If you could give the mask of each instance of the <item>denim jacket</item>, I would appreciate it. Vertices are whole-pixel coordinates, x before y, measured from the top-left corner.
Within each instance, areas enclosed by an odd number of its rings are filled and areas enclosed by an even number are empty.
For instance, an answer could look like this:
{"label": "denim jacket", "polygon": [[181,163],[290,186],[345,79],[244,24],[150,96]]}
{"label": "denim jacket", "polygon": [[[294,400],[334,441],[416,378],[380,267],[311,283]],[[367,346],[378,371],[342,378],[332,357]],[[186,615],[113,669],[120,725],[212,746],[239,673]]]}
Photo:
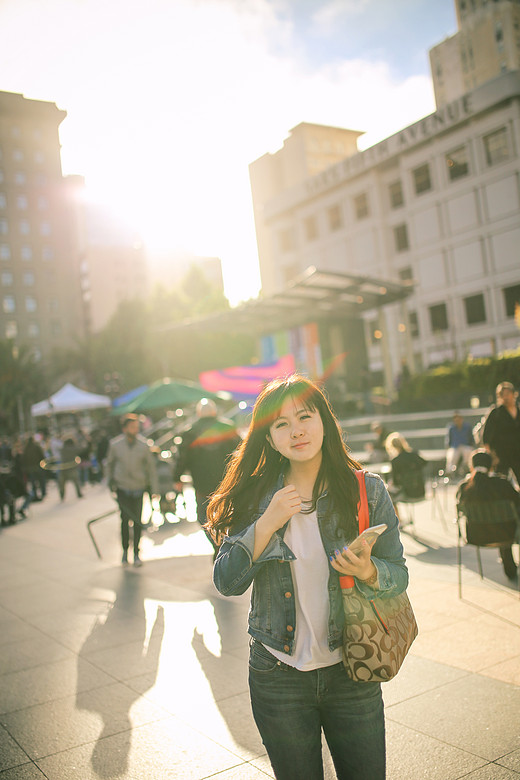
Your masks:
{"label": "denim jacket", "polygon": [[[296,622],[295,596],[290,564],[296,557],[284,541],[286,525],[274,533],[261,555],[253,562],[256,522],[267,508],[275,492],[283,486],[283,474],[277,484],[262,500],[257,513],[249,526],[237,533],[224,539],[215,562],[213,577],[216,588],[225,596],[241,595],[253,582],[248,630],[251,635],[268,646],[291,655],[294,649]],[[372,550],[372,559],[378,571],[378,590],[355,579],[355,586],[364,596],[386,598],[398,595],[407,588],[408,575],[398,529],[398,523],[391,499],[381,478],[367,472],[365,476],[371,526],[384,523],[389,527],[377,540]],[[317,501],[317,519],[324,549],[328,559],[350,542],[340,525],[337,513],[326,514],[328,496],[325,492]],[[339,574],[329,563],[328,592],[329,596],[328,644],[331,651],[341,646],[344,622],[344,616]]]}

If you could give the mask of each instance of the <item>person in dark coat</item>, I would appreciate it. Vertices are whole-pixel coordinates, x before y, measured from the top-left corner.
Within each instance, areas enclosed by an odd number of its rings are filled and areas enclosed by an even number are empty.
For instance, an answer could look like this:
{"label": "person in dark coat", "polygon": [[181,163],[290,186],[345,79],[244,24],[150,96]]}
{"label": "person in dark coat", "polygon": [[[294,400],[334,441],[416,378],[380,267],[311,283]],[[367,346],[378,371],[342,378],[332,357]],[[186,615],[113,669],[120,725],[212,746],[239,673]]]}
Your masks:
{"label": "person in dark coat", "polygon": [[29,436],[24,447],[22,455],[22,464],[28,481],[31,485],[31,497],[33,501],[42,501],[46,494],[46,482],[45,473],[40,465],[45,459],[45,454],[41,446],[35,440],[33,436]]}
{"label": "person in dark coat", "polygon": [[520,486],[520,407],[518,403],[518,396],[511,382],[501,382],[496,389],[497,403],[491,409],[484,423],[482,441],[484,447],[494,455],[496,459],[495,471],[507,476],[511,468]]}
{"label": "person in dark coat", "polygon": [[[459,486],[457,492],[457,503],[487,502],[501,500],[511,500],[516,506],[518,515],[520,508],[520,494],[505,475],[492,473],[493,458],[491,454],[482,448],[472,453],[470,461],[470,474]],[[499,547],[501,560],[506,576],[510,579],[515,579],[517,575],[517,566],[513,557],[511,544]]]}
{"label": "person in dark coat", "polygon": [[[231,420],[217,416],[217,407],[211,399],[203,399],[196,405],[197,420],[182,434],[182,442],[179,447],[178,458],[174,474],[175,490],[182,491],[181,475],[188,473],[191,475],[197,503],[197,520],[203,526],[206,522],[206,512],[210,497],[222,480],[228,458],[241,441],[235,425]],[[205,532],[215,550],[216,546],[210,534]]]}

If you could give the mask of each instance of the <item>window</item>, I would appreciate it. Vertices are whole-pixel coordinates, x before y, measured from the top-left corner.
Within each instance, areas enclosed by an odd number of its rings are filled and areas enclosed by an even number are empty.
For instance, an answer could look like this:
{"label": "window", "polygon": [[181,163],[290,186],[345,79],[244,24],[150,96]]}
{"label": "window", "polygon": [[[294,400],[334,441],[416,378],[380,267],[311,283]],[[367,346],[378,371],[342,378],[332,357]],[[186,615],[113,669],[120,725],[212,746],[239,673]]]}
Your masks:
{"label": "window", "polygon": [[8,295],[3,298],[2,306],[4,313],[14,313],[16,306],[14,296]]}
{"label": "window", "polygon": [[24,261],[31,261],[33,256],[32,249],[30,246],[25,245],[21,247],[21,259]]}
{"label": "window", "polygon": [[18,185],[24,185],[26,182],[26,176],[24,172],[18,171],[19,172],[15,172],[14,179],[15,183]]}
{"label": "window", "polygon": [[418,316],[416,311],[410,311],[408,314],[409,325],[410,331],[411,338],[415,338],[419,337],[419,329]]}
{"label": "window", "polygon": [[40,234],[43,236],[49,236],[51,233],[51,227],[49,222],[45,221],[42,221],[40,225]]}
{"label": "window", "polygon": [[36,338],[39,336],[40,332],[39,326],[38,324],[34,322],[30,322],[28,325],[28,336],[32,338]]}
{"label": "window", "polygon": [[54,252],[52,248],[53,247],[45,246],[42,249],[42,259],[45,261],[52,261],[54,258]]}
{"label": "window", "polygon": [[4,182],[4,173],[2,169],[0,169],[0,183]]}
{"label": "window", "polygon": [[398,180],[389,185],[389,191],[390,205],[392,209],[398,208],[404,204],[404,197],[401,180]]}
{"label": "window", "polygon": [[343,223],[342,215],[340,206],[337,204],[328,209],[328,219],[330,230],[333,231],[338,229],[342,227]]}
{"label": "window", "polygon": [[57,336],[61,335],[62,331],[61,322],[58,320],[52,320],[50,324],[51,328],[51,334],[55,336]]}
{"label": "window", "polygon": [[19,149],[14,149],[12,153],[12,157],[14,161],[19,162],[23,161],[24,157],[23,151]]}
{"label": "window", "polygon": [[[288,228],[280,231],[279,236],[280,248],[282,252],[288,252],[294,250],[295,246],[293,230],[292,228]],[[43,251],[44,251],[44,260],[49,260],[53,259],[53,255],[46,257],[45,254],[45,250],[52,252],[49,247],[45,247]]]}
{"label": "window", "polygon": [[26,196],[24,195],[18,195],[16,199],[16,204],[18,209],[22,210],[26,210],[28,206],[28,201]]}
{"label": "window", "polygon": [[313,215],[304,219],[304,227],[306,239],[310,241],[316,239],[318,235],[318,231],[317,226],[316,219]]}
{"label": "window", "polygon": [[59,303],[58,299],[54,298],[53,298],[48,301],[48,308],[50,312],[57,312],[59,309]]}
{"label": "window", "polygon": [[5,209],[7,206],[7,199],[5,194],[4,193],[0,193],[0,209]]}
{"label": "window", "polygon": [[394,235],[395,247],[398,252],[407,250],[409,248],[409,244],[407,228],[406,224],[402,224],[397,226],[393,228]]}
{"label": "window", "polygon": [[33,286],[35,282],[35,278],[33,273],[31,272],[25,272],[23,275],[23,282],[24,286]]}
{"label": "window", "polygon": [[45,161],[45,157],[44,153],[40,150],[39,150],[35,152],[34,157],[35,161],[37,164],[41,164]]}
{"label": "window", "polygon": [[9,231],[8,230],[8,223],[7,219],[0,218],[0,235],[7,235]]}
{"label": "window", "polygon": [[11,320],[6,322],[5,329],[5,339],[12,339],[16,338],[18,334],[18,330],[17,323]]}
{"label": "window", "polygon": [[10,260],[11,256],[10,246],[6,244],[0,244],[0,259],[3,260]]}
{"label": "window", "polygon": [[431,328],[433,332],[448,330],[448,323],[447,308],[445,302],[440,304],[429,307],[429,311]]}
{"label": "window", "polygon": [[421,194],[432,189],[429,164],[427,163],[415,169],[412,172],[414,181],[415,191],[417,195]]}
{"label": "window", "polygon": [[28,221],[24,219],[19,221],[19,230],[20,234],[24,235],[28,235],[30,232],[30,225]]}
{"label": "window", "polygon": [[33,312],[37,310],[37,302],[35,298],[31,296],[26,296],[25,299],[25,308],[27,312]]}
{"label": "window", "polygon": [[446,161],[448,169],[449,179],[453,181],[465,176],[469,173],[469,163],[467,147],[462,146],[452,152],[446,156]]}
{"label": "window", "polygon": [[486,162],[489,167],[505,161],[509,159],[509,146],[507,129],[504,127],[484,137],[484,143]]}
{"label": "window", "polygon": [[515,317],[515,312],[516,306],[520,306],[520,285],[515,285],[507,288],[503,288],[504,300],[505,301],[506,315],[508,317]]}
{"label": "window", "polygon": [[365,218],[369,215],[369,211],[368,198],[366,193],[362,193],[354,198],[354,207],[357,220]]}
{"label": "window", "polygon": [[37,201],[38,209],[42,210],[46,210],[48,207],[48,201],[46,197],[44,196],[39,196]]}
{"label": "window", "polygon": [[468,325],[481,323],[486,321],[486,315],[484,298],[483,294],[478,294],[476,295],[470,296],[464,299],[466,317],[466,321]]}
{"label": "window", "polygon": [[413,280],[413,274],[411,266],[407,266],[400,269],[399,268],[398,275],[400,280],[402,281],[406,281]]}
{"label": "window", "polygon": [[2,286],[5,287],[9,287],[13,285],[13,275],[12,273],[8,271],[3,271],[5,272],[2,272],[0,277]]}

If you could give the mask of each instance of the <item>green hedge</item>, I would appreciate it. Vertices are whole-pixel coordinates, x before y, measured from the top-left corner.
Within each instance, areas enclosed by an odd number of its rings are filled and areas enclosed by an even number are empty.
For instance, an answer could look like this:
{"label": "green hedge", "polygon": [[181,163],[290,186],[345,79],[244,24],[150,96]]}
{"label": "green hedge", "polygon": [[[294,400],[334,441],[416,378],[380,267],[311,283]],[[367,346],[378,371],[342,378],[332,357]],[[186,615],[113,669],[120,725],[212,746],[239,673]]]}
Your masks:
{"label": "green hedge", "polygon": [[414,410],[425,409],[440,409],[452,406],[468,406],[472,396],[478,396],[484,407],[494,399],[496,385],[503,381],[511,381],[516,389],[520,389],[520,349],[513,352],[507,352],[495,358],[474,359],[463,363],[455,363],[439,366],[419,374],[413,375],[399,393],[399,406]]}

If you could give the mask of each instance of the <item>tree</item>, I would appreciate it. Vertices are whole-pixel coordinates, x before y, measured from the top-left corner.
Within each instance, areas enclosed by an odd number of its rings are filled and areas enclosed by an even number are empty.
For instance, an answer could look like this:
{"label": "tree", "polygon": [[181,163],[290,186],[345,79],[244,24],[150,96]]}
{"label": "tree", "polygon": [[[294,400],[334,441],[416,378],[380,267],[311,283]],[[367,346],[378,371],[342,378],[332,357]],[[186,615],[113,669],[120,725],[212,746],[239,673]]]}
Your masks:
{"label": "tree", "polygon": [[42,369],[35,358],[34,351],[28,346],[17,346],[10,340],[0,341],[0,425],[5,433],[11,434],[20,429],[28,418],[30,405],[41,399],[45,391],[45,380]]}

